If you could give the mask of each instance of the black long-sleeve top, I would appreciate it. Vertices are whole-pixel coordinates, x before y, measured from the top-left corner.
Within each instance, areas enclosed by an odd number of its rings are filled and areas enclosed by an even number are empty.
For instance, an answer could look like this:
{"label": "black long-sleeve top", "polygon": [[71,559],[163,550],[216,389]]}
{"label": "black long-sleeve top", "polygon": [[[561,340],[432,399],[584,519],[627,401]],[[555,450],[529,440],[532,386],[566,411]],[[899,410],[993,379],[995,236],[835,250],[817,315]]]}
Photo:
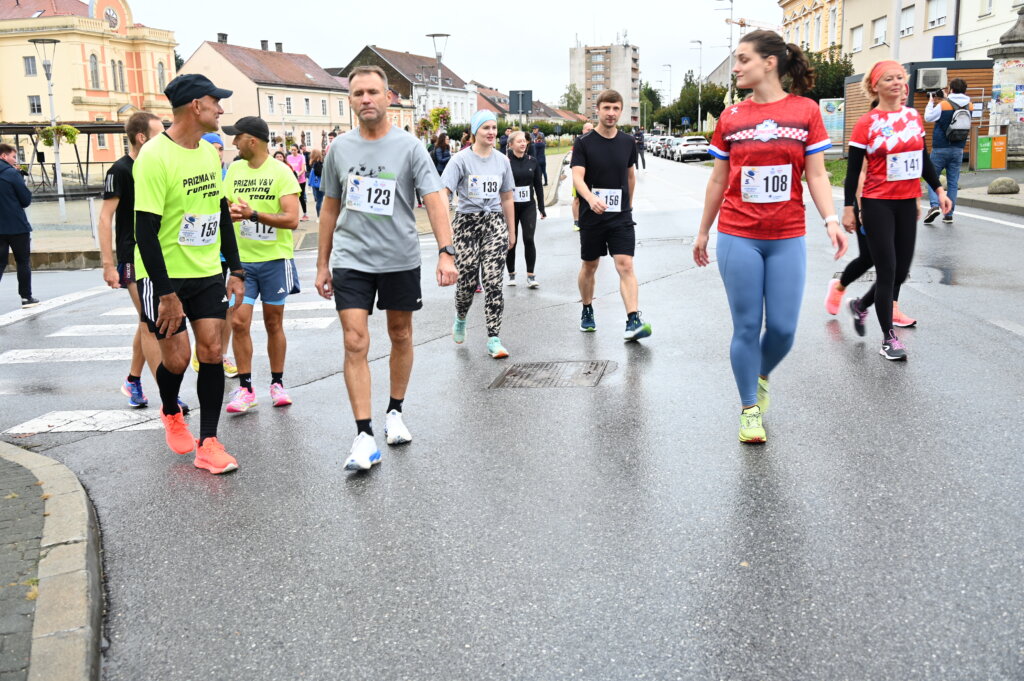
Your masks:
{"label": "black long-sleeve top", "polygon": [[[146,211],[136,211],[135,232],[139,252],[148,275],[153,284],[155,295],[160,296],[175,292],[170,282],[158,236],[161,225],[161,216]],[[221,252],[230,270],[235,271],[242,269],[234,230],[227,199],[221,198],[221,216],[219,225],[221,240]]]}
{"label": "black long-sleeve top", "polygon": [[[856,195],[861,172],[866,155],[866,149],[851,145],[849,148],[847,173],[844,184],[844,206],[856,206]],[[939,177],[931,160],[926,146],[922,151],[922,177],[934,192],[940,187]]]}
{"label": "black long-sleeve top", "polygon": [[513,174],[516,187],[530,186],[532,191],[532,198],[536,201],[538,209],[541,215],[546,217],[544,202],[543,176],[536,158],[527,154],[520,158],[514,152],[510,152],[508,156]]}

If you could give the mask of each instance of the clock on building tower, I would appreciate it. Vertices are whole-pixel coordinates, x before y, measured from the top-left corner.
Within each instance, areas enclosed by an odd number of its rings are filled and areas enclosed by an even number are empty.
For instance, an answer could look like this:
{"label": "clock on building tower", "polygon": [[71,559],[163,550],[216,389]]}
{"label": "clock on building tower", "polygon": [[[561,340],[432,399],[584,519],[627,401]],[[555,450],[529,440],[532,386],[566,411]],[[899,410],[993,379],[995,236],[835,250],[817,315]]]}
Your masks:
{"label": "clock on building tower", "polygon": [[104,16],[107,22],[111,29],[116,29],[119,24],[119,18],[117,13],[114,8],[108,7],[105,12]]}

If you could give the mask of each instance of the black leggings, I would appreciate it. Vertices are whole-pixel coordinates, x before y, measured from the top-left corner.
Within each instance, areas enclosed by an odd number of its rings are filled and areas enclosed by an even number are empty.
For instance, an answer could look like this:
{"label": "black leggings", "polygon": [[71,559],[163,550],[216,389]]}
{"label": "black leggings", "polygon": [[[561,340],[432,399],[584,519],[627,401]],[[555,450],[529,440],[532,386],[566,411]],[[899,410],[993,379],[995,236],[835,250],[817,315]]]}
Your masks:
{"label": "black leggings", "polygon": [[[855,233],[857,239],[859,252],[857,257],[848,263],[840,278],[840,285],[845,289],[862,276],[873,266],[870,250],[867,240],[862,231],[862,225],[859,212],[855,207],[854,211],[856,227]],[[901,282],[894,284],[893,297],[894,302],[899,300]]]}
{"label": "black leggings", "polygon": [[516,250],[519,242],[520,224],[522,228],[522,241],[524,246],[527,272],[533,274],[536,261],[535,235],[537,220],[537,207],[532,201],[528,203],[518,203],[514,204],[516,227],[516,246],[509,250],[506,257],[507,268],[509,273],[515,272],[515,262]]}
{"label": "black leggings", "polygon": [[862,211],[867,243],[876,271],[876,282],[860,301],[861,308],[866,309],[874,304],[883,336],[887,337],[892,329],[892,304],[897,286],[903,283],[908,275],[915,248],[917,220],[917,199],[890,200],[862,198]]}
{"label": "black leggings", "polygon": [[13,252],[17,270],[18,292],[22,299],[32,298],[31,275],[31,232],[25,232],[18,234],[0,234],[0,280],[7,267],[9,258],[9,253]]}
{"label": "black leggings", "polygon": [[304,183],[300,183],[300,189],[299,198],[303,216],[308,213],[307,209],[306,190],[306,183],[302,182]]}

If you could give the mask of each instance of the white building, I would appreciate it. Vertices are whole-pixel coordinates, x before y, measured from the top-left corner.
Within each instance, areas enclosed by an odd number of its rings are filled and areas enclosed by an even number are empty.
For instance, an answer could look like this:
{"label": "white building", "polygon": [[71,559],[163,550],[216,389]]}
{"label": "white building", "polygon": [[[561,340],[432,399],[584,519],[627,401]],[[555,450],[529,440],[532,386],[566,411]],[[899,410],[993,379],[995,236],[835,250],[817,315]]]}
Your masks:
{"label": "white building", "polygon": [[623,97],[623,113],[620,124],[640,125],[640,74],[638,46],[626,45],[584,46],[570,48],[570,82],[576,86],[583,95],[582,106],[583,112],[588,114],[594,111],[598,94],[605,89],[617,90]]}

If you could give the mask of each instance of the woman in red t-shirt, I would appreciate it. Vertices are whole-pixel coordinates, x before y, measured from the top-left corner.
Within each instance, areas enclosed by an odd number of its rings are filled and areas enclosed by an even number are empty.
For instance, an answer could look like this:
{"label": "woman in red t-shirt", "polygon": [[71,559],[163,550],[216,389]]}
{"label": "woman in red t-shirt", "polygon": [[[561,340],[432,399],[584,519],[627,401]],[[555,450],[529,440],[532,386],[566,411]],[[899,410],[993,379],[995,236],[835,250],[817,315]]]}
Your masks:
{"label": "woman in red t-shirt", "polygon": [[924,124],[915,110],[902,104],[908,90],[908,77],[902,64],[886,59],[875,64],[861,83],[868,100],[877,98],[879,104],[860,118],[854,127],[850,139],[843,222],[848,229],[853,229],[858,179],[866,157],[867,169],[861,195],[861,220],[876,272],[876,282],[863,298],[851,300],[849,304],[856,332],[863,337],[868,308],[873,304],[884,336],[880,354],[888,360],[905,360],[908,354],[893,328],[893,299],[895,286],[906,279],[913,256],[922,177],[939,196],[941,208],[946,213],[952,212],[952,204],[941,185],[924,145]]}
{"label": "woman in red t-shirt", "polygon": [[814,86],[814,72],[798,45],[786,44],[777,33],[761,30],[746,34],[736,49],[734,69],[738,88],[753,89],[753,97],[722,112],[709,151],[716,159],[706,192],[705,207],[692,255],[698,266],[710,264],[707,250],[710,228],[718,216],[717,260],[729,301],[734,327],[730,356],[742,406],[739,435],[740,442],[766,442],[762,416],[769,406],[768,376],[792,348],[804,289],[806,265],[806,220],[801,179],[805,172],[812,199],[823,218],[838,259],[846,251],[846,236],[835,213],[822,152],[832,147],[816,102],[784,91],[780,78],[789,75],[794,93],[804,92]]}

